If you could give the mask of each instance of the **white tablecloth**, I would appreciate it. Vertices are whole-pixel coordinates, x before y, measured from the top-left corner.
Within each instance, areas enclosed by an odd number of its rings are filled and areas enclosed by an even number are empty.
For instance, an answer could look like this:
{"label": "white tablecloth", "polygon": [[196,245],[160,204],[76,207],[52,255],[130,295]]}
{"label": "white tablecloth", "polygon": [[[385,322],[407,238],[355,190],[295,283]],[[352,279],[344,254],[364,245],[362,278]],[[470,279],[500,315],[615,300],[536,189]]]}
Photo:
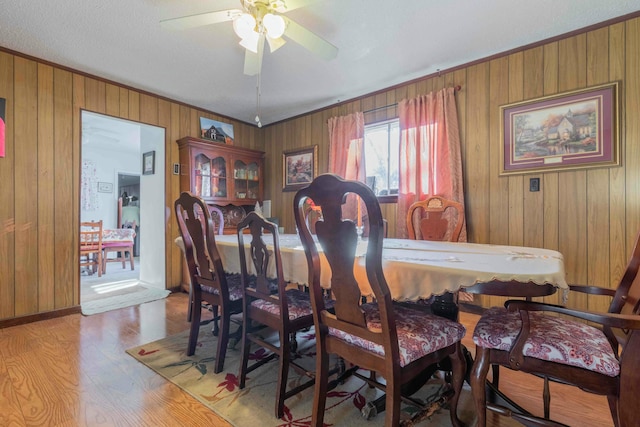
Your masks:
{"label": "white tablecloth", "polygon": [[[460,290],[478,283],[495,280],[506,281],[532,282],[540,285],[551,284],[562,290],[565,297],[568,292],[562,254],[556,251],[537,248],[480,244],[422,241],[403,239],[385,239],[383,246],[383,271],[393,298],[399,301],[410,301]],[[307,265],[303,247],[297,235],[280,235],[280,246],[285,280],[302,284],[308,284]],[[240,273],[237,235],[218,235],[216,240],[225,270],[231,273]],[[367,241],[361,241],[357,250],[358,257],[354,266],[354,273],[364,296],[370,296],[371,292],[364,268]],[[331,287],[327,261],[322,257],[321,285],[326,288]],[[265,236],[265,241],[268,245],[272,236]],[[181,239],[177,238],[176,243],[181,246]],[[244,244],[248,245],[248,235]]]}

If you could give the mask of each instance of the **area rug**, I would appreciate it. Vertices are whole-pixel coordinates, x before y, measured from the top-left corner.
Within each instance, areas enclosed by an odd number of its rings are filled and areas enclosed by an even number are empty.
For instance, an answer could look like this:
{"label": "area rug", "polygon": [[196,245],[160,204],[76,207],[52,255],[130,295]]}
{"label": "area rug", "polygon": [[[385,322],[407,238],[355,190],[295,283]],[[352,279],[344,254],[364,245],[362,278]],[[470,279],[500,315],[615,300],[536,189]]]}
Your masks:
{"label": "area rug", "polygon": [[[191,357],[186,356],[188,331],[127,350],[128,354],[184,390],[233,425],[238,427],[251,426],[309,426],[311,422],[313,395],[313,387],[287,400],[283,419],[275,418],[275,392],[277,381],[278,364],[277,358],[249,374],[245,389],[239,390],[238,371],[241,344],[229,346],[223,370],[219,375],[212,372],[215,359],[216,338],[211,334],[211,325],[201,328],[195,355]],[[355,377],[351,377],[344,383],[332,390],[327,400],[324,422],[326,426],[354,426],[371,427],[384,425],[384,412],[367,421],[361,414],[361,409],[381,394],[378,390],[369,386]],[[315,342],[313,332],[298,333],[299,351],[303,356],[297,361],[314,370]],[[470,390],[466,384],[458,408],[459,417],[467,425],[473,425],[475,415]],[[434,378],[412,396],[426,402],[438,400],[444,386],[441,380]],[[415,425],[434,426],[451,426],[448,409],[439,409],[434,415]],[[290,368],[289,388],[306,379],[299,376]],[[268,353],[254,346],[251,356],[252,360],[264,358]],[[409,417],[418,408],[402,404],[403,416]]]}
{"label": "area rug", "polygon": [[81,310],[83,315],[92,315],[109,311],[142,304],[164,298],[170,294],[170,290],[160,289],[143,285],[137,282],[131,286],[125,287],[119,291],[117,295],[84,301],[81,304]]}

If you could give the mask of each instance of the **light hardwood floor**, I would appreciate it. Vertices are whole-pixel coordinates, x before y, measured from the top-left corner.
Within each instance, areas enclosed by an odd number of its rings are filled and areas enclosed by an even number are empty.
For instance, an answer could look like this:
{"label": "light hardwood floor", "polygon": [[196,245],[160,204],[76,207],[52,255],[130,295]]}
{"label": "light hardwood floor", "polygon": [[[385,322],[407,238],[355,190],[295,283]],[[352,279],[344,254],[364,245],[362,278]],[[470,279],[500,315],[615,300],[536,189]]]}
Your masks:
{"label": "light hardwood floor", "polygon": [[[172,294],[166,299],[92,316],[73,315],[4,329],[0,329],[0,426],[228,426],[230,425],[183,391],[127,355],[125,350],[134,346],[159,339],[187,329],[186,315],[187,294]],[[562,385],[552,384],[552,415],[572,426],[612,426],[611,420],[605,398],[588,394]],[[504,369],[501,372],[501,388],[527,409],[537,413],[541,413],[542,380]],[[468,329],[464,344],[473,351],[471,336],[477,316],[461,312],[461,320]],[[497,426],[518,425],[510,419],[489,417],[490,425]]]}

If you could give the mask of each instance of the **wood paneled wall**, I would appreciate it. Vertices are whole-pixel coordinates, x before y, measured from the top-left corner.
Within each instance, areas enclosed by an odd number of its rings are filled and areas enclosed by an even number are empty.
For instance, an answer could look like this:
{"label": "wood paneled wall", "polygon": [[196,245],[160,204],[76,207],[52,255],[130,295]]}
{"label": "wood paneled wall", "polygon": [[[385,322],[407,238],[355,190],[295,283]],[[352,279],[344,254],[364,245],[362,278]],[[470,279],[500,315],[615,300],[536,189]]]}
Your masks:
{"label": "wood paneled wall", "polygon": [[[79,299],[78,240],[80,160],[80,113],[83,109],[166,128],[165,201],[170,210],[179,194],[179,177],[172,174],[172,164],[179,161],[176,140],[186,135],[198,136],[199,116],[233,122],[237,145],[266,151],[266,198],[272,199],[272,215],[278,217],[289,233],[295,229],[292,211],[293,192],[282,193],[282,151],[314,145],[319,145],[319,171],[327,172],[328,140],[327,120],[331,117],[382,107],[448,86],[461,85],[457,98],[463,154],[468,229],[471,242],[535,246],[559,250],[564,255],[568,282],[614,286],[623,273],[640,221],[640,17],[631,19],[445,72],[260,129],[151,94],[92,77],[8,51],[0,51],[0,97],[7,98],[7,156],[0,159],[0,320],[78,307]],[[500,150],[499,105],[620,80],[621,167],[499,177]],[[166,232],[166,278],[168,288],[180,285],[182,258],[172,241],[178,234],[174,220],[168,220]],[[571,306],[600,310],[607,308],[603,299],[572,296]],[[394,107],[364,115],[368,123],[397,116]],[[392,237],[396,232],[395,203],[382,206]],[[541,177],[541,191],[532,193],[527,190],[530,177]],[[502,299],[483,297],[478,300],[484,305],[501,304]]]}
{"label": "wood paneled wall", "polygon": [[172,164],[179,162],[177,140],[183,136],[199,136],[199,120],[200,116],[233,123],[237,146],[262,150],[263,144],[260,129],[176,102],[49,64],[11,52],[0,51],[0,98],[7,98],[6,117],[6,158],[0,158],[0,320],[65,310],[79,305],[78,233],[80,204],[81,109],[165,128],[165,202],[172,214],[167,223],[166,236],[166,288],[178,286],[181,281],[182,260],[180,250],[172,243],[179,233],[173,216],[173,202],[179,195],[179,177],[173,174]]}
{"label": "wood paneled wall", "polygon": [[[640,228],[640,76],[640,17],[628,20],[524,49],[432,76],[352,101],[267,127],[264,132],[269,178],[265,197],[272,199],[273,215],[278,217],[289,233],[295,230],[292,208],[293,193],[282,193],[282,150],[319,144],[319,172],[326,172],[328,161],[328,137],[327,122],[330,117],[392,105],[401,99],[410,98],[446,87],[460,85],[462,89],[456,94],[462,145],[466,210],[469,238],[472,242],[542,247],[560,251],[564,256],[568,282],[615,287],[626,265],[636,234]],[[503,177],[498,176],[500,161],[500,105],[587,87],[612,81],[620,81],[620,135],[622,167],[541,173]],[[606,310],[608,302],[604,298],[572,295],[568,305],[597,310]],[[383,109],[364,115],[367,123],[397,116],[395,108]],[[382,206],[393,236],[396,230],[396,204]],[[532,176],[541,178],[541,191],[528,192],[529,180]],[[479,297],[482,305],[502,305],[503,298]],[[556,303],[557,295],[548,298]]]}

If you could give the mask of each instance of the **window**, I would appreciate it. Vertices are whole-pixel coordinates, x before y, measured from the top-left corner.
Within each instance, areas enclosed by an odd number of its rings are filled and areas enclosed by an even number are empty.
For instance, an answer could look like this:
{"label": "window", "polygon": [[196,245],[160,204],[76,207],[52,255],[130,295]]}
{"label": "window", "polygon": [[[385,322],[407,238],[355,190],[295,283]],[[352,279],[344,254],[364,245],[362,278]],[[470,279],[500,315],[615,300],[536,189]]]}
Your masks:
{"label": "window", "polygon": [[364,151],[366,166],[366,175],[367,185],[373,189],[376,195],[381,196],[397,195],[399,186],[399,119],[392,120],[365,125],[364,134]]}

